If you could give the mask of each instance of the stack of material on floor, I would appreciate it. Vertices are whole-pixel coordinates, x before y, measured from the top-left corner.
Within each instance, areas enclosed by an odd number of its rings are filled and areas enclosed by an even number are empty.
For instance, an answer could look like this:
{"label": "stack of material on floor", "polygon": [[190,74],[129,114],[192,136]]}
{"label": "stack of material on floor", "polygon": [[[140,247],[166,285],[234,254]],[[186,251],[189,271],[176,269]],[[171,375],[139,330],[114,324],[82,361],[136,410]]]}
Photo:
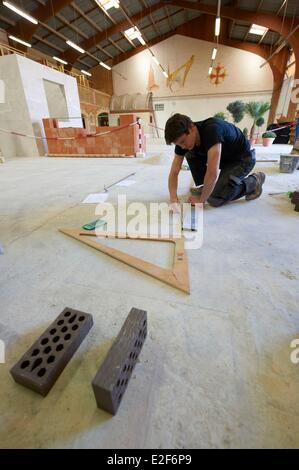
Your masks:
{"label": "stack of material on floor", "polygon": [[120,157],[135,157],[140,151],[145,152],[146,146],[143,125],[140,131],[137,125],[137,116],[134,114],[122,114],[120,117],[120,122],[118,126],[110,127],[104,126],[100,127],[96,127],[95,132],[90,133],[87,129],[79,128],[60,128],[60,123],[58,119],[49,118],[43,119],[44,130],[47,141],[48,151],[47,155],[50,157],[83,157],[87,158],[92,157],[104,158],[109,157],[119,158]]}
{"label": "stack of material on floor", "polygon": [[291,202],[294,204],[295,204],[295,211],[299,212],[299,190],[297,191],[295,191],[292,196]]}

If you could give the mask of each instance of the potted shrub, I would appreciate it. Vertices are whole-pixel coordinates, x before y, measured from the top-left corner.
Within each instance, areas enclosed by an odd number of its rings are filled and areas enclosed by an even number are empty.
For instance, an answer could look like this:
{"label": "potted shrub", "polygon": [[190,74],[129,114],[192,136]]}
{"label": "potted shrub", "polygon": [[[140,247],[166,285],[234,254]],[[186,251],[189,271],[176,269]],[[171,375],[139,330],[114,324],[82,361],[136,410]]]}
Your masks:
{"label": "potted shrub", "polygon": [[276,134],[274,132],[270,131],[266,131],[266,132],[262,134],[263,142],[263,146],[267,147],[272,145],[274,140],[275,140],[276,136]]}
{"label": "potted shrub", "polygon": [[248,139],[248,130],[249,129],[245,128],[243,129],[243,133],[246,139]]}
{"label": "potted shrub", "polygon": [[236,124],[240,122],[244,117],[246,106],[242,101],[237,100],[229,104],[226,109],[228,110],[231,115],[233,119],[233,123]]}
{"label": "potted shrub", "polygon": [[220,112],[216,113],[213,117],[221,119],[225,121],[226,119],[226,114],[223,112]]}
{"label": "potted shrub", "polygon": [[256,134],[256,142],[258,141],[259,137],[259,128],[264,125],[265,121],[263,117],[261,117],[256,120],[256,125],[258,129],[257,133]]}
{"label": "potted shrub", "polygon": [[258,120],[263,117],[263,116],[270,108],[271,107],[269,103],[257,102],[250,102],[246,104],[245,112],[252,118],[253,118],[253,124],[250,133],[250,142],[253,146],[255,144],[257,139],[256,136],[256,131],[257,121],[262,122]]}

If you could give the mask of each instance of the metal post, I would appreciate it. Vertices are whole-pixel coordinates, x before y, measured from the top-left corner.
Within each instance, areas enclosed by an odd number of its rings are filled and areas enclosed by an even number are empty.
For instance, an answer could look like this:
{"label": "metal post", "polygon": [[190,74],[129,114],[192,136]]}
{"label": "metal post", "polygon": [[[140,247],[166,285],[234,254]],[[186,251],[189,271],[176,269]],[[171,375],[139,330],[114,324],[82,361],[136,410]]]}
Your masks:
{"label": "metal post", "polygon": [[140,157],[144,158],[145,157],[145,153],[143,151],[142,133],[141,121],[140,118],[137,119],[138,133],[138,152],[136,153],[136,157]]}

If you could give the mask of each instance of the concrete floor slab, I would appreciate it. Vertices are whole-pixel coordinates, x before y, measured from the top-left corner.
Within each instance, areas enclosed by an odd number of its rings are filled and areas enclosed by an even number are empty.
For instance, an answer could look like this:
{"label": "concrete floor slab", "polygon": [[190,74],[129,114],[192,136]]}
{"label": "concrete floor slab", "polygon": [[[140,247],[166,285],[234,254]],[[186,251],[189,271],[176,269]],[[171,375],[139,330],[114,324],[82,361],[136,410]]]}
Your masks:
{"label": "concrete floor slab", "polygon": [[[17,448],[216,448],[299,447],[298,413],[299,365],[290,361],[290,342],[299,336],[299,272],[298,215],[286,195],[269,196],[269,192],[287,191],[299,187],[299,170],[292,175],[279,173],[279,163],[258,163],[258,169],[266,172],[267,177],[262,198],[251,202],[239,201],[219,209],[207,206],[204,211],[204,242],[201,249],[188,251],[191,291],[189,296],[57,232],[60,227],[78,227],[95,219],[95,206],[81,203],[88,193],[101,192],[105,186],[135,171],[136,184],[127,188],[115,188],[109,192],[109,201],[116,203],[118,194],[126,193],[128,202],[162,202],[168,200],[167,178],[173,149],[155,143],[144,160],[74,159],[13,159],[0,166],[0,242],[4,247],[4,255],[0,255],[0,293],[1,303],[0,338],[6,342],[6,364],[0,364],[0,447]],[[43,398],[14,383],[8,369],[66,306],[92,313],[96,324],[47,397]],[[149,335],[117,415],[113,417],[97,409],[90,383],[132,306],[148,311]],[[133,254],[166,266],[171,258],[167,247],[156,248],[124,240]],[[262,159],[279,157],[279,153],[287,153],[292,147],[275,145],[269,149],[257,148]],[[190,172],[183,171],[180,178],[180,195],[186,197],[191,181]]]}

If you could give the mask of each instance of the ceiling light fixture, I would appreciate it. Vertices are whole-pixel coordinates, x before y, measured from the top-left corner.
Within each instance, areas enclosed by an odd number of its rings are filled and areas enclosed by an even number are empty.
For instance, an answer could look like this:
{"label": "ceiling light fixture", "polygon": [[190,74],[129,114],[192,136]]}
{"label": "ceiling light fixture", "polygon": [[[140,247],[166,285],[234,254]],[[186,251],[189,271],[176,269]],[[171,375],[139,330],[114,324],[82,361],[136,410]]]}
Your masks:
{"label": "ceiling light fixture", "polygon": [[217,48],[214,48],[212,54],[212,61],[215,60],[217,53]]}
{"label": "ceiling light fixture", "polygon": [[217,9],[217,15],[215,23],[215,36],[217,36],[217,38],[220,34],[220,27],[221,23],[220,12],[221,0],[218,0]]}
{"label": "ceiling light fixture", "polygon": [[10,39],[19,43],[25,46],[30,48],[32,47],[31,44],[27,43],[27,42],[20,39],[14,36],[10,35],[9,36]]}
{"label": "ceiling light fixture", "polygon": [[111,70],[111,67],[102,62],[100,62],[100,65],[108,70]]}
{"label": "ceiling light fixture", "polygon": [[71,41],[69,40],[66,41],[66,42],[69,46],[82,53],[83,55],[85,52],[84,48],[83,50],[82,48]]}
{"label": "ceiling light fixture", "polygon": [[125,37],[130,41],[133,41],[134,39],[138,39],[141,44],[144,45],[146,44],[143,38],[142,39],[142,35],[138,28],[135,26],[131,28],[130,28],[124,32]]}
{"label": "ceiling light fixture", "polygon": [[254,24],[253,23],[249,31],[250,34],[260,35],[261,36],[265,34],[268,30],[268,28]]}
{"label": "ceiling light fixture", "polygon": [[65,65],[69,65],[67,64],[69,63],[55,56],[53,56],[53,59]]}
{"label": "ceiling light fixture", "polygon": [[38,21],[30,15],[25,12],[12,4],[10,2],[4,1],[3,0],[2,4],[19,15],[26,19],[32,23],[37,25],[38,23]]}
{"label": "ceiling light fixture", "polygon": [[156,57],[150,48],[148,48],[149,51],[151,55],[153,60],[157,65],[158,66],[160,67],[162,71],[164,70]]}
{"label": "ceiling light fixture", "polygon": [[101,9],[103,7],[106,11],[114,7],[115,8],[119,8],[119,1],[117,0],[95,0],[95,1]]}
{"label": "ceiling light fixture", "polygon": [[[168,79],[168,75],[161,64],[160,64],[147,44],[140,31],[137,26],[135,26],[130,17],[122,6],[118,0],[116,2],[107,0],[94,0],[97,4],[109,18],[113,21],[109,14],[107,10],[112,7],[119,8],[125,17],[132,27],[123,32],[124,36],[133,47],[137,47],[132,41],[137,38],[141,45],[146,47],[150,52],[154,61],[160,68],[164,76]],[[100,66],[101,65],[109,70],[112,68],[101,62],[100,62]],[[117,6],[114,4],[117,3]]]}
{"label": "ceiling light fixture", "polygon": [[92,74],[84,70],[81,70],[81,72],[85,75],[89,76],[90,78],[92,75]]}

